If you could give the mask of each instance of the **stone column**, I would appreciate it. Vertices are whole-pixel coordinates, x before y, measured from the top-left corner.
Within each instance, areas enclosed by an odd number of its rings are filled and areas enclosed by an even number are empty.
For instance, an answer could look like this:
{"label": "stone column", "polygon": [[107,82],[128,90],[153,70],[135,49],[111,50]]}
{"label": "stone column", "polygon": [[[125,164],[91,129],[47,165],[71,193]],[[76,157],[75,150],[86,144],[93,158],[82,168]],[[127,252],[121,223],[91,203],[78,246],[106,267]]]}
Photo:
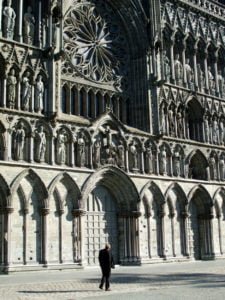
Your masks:
{"label": "stone column", "polygon": [[10,127],[7,131],[7,139],[8,147],[7,145],[8,151],[7,156],[7,160],[10,160],[8,161],[12,160],[12,137],[13,131]]}
{"label": "stone column", "polygon": [[147,240],[148,248],[148,255],[150,259],[152,257],[151,248],[151,215],[150,208],[149,210],[146,214],[147,222],[147,232],[148,242]]}
{"label": "stone column", "polygon": [[75,145],[73,139],[70,143],[70,147],[69,145],[70,149],[70,157],[69,159],[71,167],[74,167],[75,163],[75,149],[74,151]]}
{"label": "stone column", "polygon": [[62,237],[63,239],[62,234],[62,215],[64,214],[64,210],[63,209],[59,209],[58,213],[59,217],[59,263],[63,263],[62,254]]}
{"label": "stone column", "polygon": [[220,94],[218,80],[218,50],[216,50],[214,59],[214,63],[215,79],[216,91],[216,95],[218,98]]}
{"label": "stone column", "polygon": [[145,146],[141,145],[141,151],[140,149],[141,153],[140,151],[141,159],[141,164],[140,169],[142,174],[146,173],[145,172],[145,168],[144,157],[144,147]]}
{"label": "stone column", "polygon": [[215,256],[214,241],[213,236],[214,238],[213,231],[213,224],[214,214],[212,213],[210,213],[209,218],[209,223],[208,221],[209,227],[209,238],[210,252],[211,256],[215,257],[213,256]]}
{"label": "stone column", "polygon": [[208,53],[207,48],[204,53],[205,54],[204,61],[204,68],[206,83],[205,81],[206,85],[206,89],[208,93],[209,90],[209,85],[208,70],[208,62],[207,64]]}
{"label": "stone column", "polygon": [[50,159],[49,163],[52,165],[54,165],[56,163],[55,158],[55,136],[53,135],[54,136],[50,136],[49,146],[50,144],[49,151],[50,152],[49,155]]}
{"label": "stone column", "polygon": [[175,213],[173,212],[172,211],[169,215],[169,216],[171,223],[171,227],[172,243],[172,247],[173,257],[176,257],[175,244],[175,240],[174,225],[174,219]]}
{"label": "stone column", "polygon": [[[29,150],[30,154],[29,152],[27,156],[28,158],[28,160],[31,164],[34,160],[34,141],[35,135],[33,132],[28,136],[25,138],[29,140],[28,143],[30,145]],[[26,158],[26,155],[25,156]]]}
{"label": "stone column", "polygon": [[[3,80],[3,93],[2,98],[3,96],[2,102],[2,106],[4,109],[7,105],[7,80],[6,75]],[[1,12],[0,14],[1,16]]]}
{"label": "stone column", "polygon": [[73,219],[73,237],[74,255],[74,262],[79,263],[82,261],[82,234],[81,221],[82,215],[83,217],[86,213],[84,210],[80,209],[75,209],[72,211]]}
{"label": "stone column", "polygon": [[165,213],[164,211],[160,211],[158,215],[159,221],[159,228],[160,232],[158,233],[159,235],[159,244],[160,252],[161,252],[160,254],[162,258],[166,258],[165,251],[165,238],[164,221]]}
{"label": "stone column", "polygon": [[142,214],[138,211],[133,211],[131,215],[131,218],[133,225],[130,233],[133,238],[132,253],[133,258],[135,262],[140,261],[140,253],[139,236],[139,224],[138,219],[141,215]]}
{"label": "stone column", "polygon": [[4,232],[4,265],[6,266],[10,266],[11,264],[11,214],[13,213],[14,209],[11,207],[5,207],[7,208],[3,208],[4,218],[4,226],[3,224]]}
{"label": "stone column", "polygon": [[188,239],[188,223],[187,225],[189,215],[187,211],[185,211],[181,213],[181,220],[183,223],[183,238],[184,244],[183,242],[184,249],[184,253],[182,253],[188,257],[190,257],[190,253]]}
{"label": "stone column", "polygon": [[38,2],[38,15],[37,24],[38,22],[36,29],[37,27],[37,35],[36,33],[37,41],[37,46],[40,47],[41,47],[43,43],[42,28],[42,1],[40,0]]}
{"label": "stone column", "polygon": [[219,244],[220,254],[223,255],[222,239],[221,223],[221,213],[218,213],[216,216],[218,224],[218,229],[219,233],[218,231],[219,239]]}
{"label": "stone column", "polygon": [[3,5],[3,1],[5,0],[0,0],[0,13],[1,11],[0,16],[0,38],[3,36],[2,31],[2,19]]}
{"label": "stone column", "polygon": [[175,77],[174,62],[174,36],[173,36],[170,41],[170,53],[171,69],[171,73],[172,83],[175,83]]}
{"label": "stone column", "polygon": [[90,143],[89,152],[88,163],[90,168],[93,169],[93,143],[92,142]]}
{"label": "stone column", "polygon": [[19,111],[21,108],[21,85],[22,79],[18,77],[17,91],[16,95],[17,93],[17,97],[15,103],[15,109],[16,107]]}
{"label": "stone column", "polygon": [[[18,4],[19,9],[18,13],[19,13],[17,17],[16,16],[16,20],[18,17],[18,22],[15,23],[19,25],[18,28],[18,40],[19,42],[23,42],[23,8],[24,0],[19,0],[19,6]],[[20,95],[19,93],[18,95]]]}
{"label": "stone column", "polygon": [[42,226],[42,236],[41,234],[42,242],[42,264],[47,265],[48,261],[47,260],[47,216],[49,213],[49,209],[47,208],[41,208],[40,212],[41,216]]}
{"label": "stone column", "polygon": [[128,145],[126,145],[125,150],[125,171],[128,172],[129,172],[129,152]]}
{"label": "stone column", "polygon": [[23,264],[26,265],[27,263],[27,216],[29,212],[28,208],[24,208],[23,215]]}
{"label": "stone column", "polygon": [[195,86],[198,87],[199,85],[198,81],[198,77],[197,62],[197,54],[198,48],[196,44],[194,45],[193,56],[194,72],[194,78]]}

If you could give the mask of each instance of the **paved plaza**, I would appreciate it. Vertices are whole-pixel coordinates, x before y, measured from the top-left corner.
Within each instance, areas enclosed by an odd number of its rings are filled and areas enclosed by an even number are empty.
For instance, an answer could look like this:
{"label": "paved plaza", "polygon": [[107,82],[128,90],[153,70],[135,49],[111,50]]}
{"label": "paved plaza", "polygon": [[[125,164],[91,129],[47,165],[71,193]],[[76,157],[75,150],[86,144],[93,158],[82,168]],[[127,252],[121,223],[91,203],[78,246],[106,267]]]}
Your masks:
{"label": "paved plaza", "polygon": [[159,300],[164,299],[172,299],[176,300],[181,299],[200,299],[209,300],[214,299],[221,300],[225,298],[225,260],[219,260],[217,261],[173,263],[169,263],[150,265],[146,265],[139,267],[116,267],[112,275],[111,292],[102,291],[98,287],[100,276],[100,272],[99,268],[87,268],[83,270],[52,271],[15,273],[8,275],[0,275],[0,300],[39,299],[69,300],[80,299],[118,299],[122,300],[143,299],[155,299]]}

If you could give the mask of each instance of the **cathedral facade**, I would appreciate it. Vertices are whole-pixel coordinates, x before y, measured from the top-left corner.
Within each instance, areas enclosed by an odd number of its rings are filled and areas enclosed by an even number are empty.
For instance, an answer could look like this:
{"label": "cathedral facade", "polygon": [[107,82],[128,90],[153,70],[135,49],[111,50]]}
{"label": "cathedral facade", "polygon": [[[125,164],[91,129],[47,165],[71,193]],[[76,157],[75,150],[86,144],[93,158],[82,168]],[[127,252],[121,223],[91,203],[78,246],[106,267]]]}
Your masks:
{"label": "cathedral facade", "polygon": [[0,5],[0,207],[0,271],[5,272],[27,270],[76,268],[98,264],[98,251],[107,242],[111,243],[115,262],[119,264],[138,264],[168,261],[178,261],[217,259],[225,257],[225,30],[225,5],[215,0],[68,0],[1,0]]}

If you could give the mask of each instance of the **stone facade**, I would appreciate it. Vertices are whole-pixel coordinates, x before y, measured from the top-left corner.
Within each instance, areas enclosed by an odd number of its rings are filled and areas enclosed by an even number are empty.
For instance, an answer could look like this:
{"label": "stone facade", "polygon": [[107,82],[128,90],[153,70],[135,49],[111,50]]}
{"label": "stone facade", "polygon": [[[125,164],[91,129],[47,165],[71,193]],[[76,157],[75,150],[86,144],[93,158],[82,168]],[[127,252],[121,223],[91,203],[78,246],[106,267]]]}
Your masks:
{"label": "stone facade", "polygon": [[0,269],[5,272],[49,268],[77,268],[81,266],[98,264],[98,251],[107,242],[111,243],[115,261],[120,264],[137,264],[157,261],[224,258],[225,248],[225,69],[225,6],[220,1],[174,0],[146,1],[136,0],[104,1],[98,0],[12,1],[0,1],[0,136]]}

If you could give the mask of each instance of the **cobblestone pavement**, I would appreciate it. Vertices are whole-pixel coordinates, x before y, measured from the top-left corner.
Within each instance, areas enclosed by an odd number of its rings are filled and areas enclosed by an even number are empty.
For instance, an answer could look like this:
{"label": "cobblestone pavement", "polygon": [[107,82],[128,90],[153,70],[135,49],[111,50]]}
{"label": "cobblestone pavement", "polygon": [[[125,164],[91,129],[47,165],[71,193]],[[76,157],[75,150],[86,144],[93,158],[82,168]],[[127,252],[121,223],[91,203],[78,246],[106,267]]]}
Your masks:
{"label": "cobblestone pavement", "polygon": [[84,270],[51,271],[39,272],[14,273],[9,275],[0,275],[0,300],[36,299],[40,300],[45,299],[64,300],[84,299],[88,300],[95,299],[118,299],[122,300],[141,299],[172,299],[176,300],[183,299],[192,299],[190,298],[209,300],[217,299],[221,300],[225,298],[225,260],[217,260],[219,261],[197,262],[173,263],[149,265],[145,265],[141,267],[118,267],[113,271],[111,284],[112,292],[106,292],[98,289],[100,274],[99,268],[88,268]]}

